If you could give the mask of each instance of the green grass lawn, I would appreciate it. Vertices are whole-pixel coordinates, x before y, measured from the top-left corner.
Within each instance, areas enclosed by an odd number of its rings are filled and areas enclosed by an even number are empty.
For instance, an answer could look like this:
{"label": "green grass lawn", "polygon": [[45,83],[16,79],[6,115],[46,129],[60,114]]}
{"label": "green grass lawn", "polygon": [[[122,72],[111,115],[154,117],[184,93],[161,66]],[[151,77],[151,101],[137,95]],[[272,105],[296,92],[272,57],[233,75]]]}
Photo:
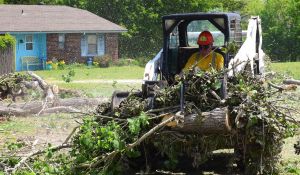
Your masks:
{"label": "green grass lawn", "polygon": [[298,79],[299,81],[300,77],[300,62],[282,62],[278,63],[271,63],[271,70],[272,70],[276,72],[285,73],[291,75],[294,79]]}
{"label": "green grass lawn", "polygon": [[[74,67],[75,75],[72,79],[74,81],[90,81],[86,83],[79,83],[73,82],[67,83],[63,81],[62,76],[67,74],[71,70],[67,68],[63,70],[53,70],[35,71],[35,73],[43,78],[47,82],[50,84],[55,84],[61,88],[72,89],[80,91],[85,95],[89,97],[110,97],[115,90],[125,91],[129,91],[133,89],[137,90],[141,88],[141,82],[137,83],[121,83],[117,81],[118,80],[133,79],[138,80],[142,80],[144,71],[144,67],[134,66],[111,67],[105,68],[88,68],[85,66],[80,67]],[[117,80],[116,83],[107,83],[91,82],[91,80]]]}
{"label": "green grass lawn", "polygon": [[[75,77],[72,78],[75,80],[105,80],[128,79],[143,79],[144,67],[134,66],[111,67],[105,68],[92,68],[88,69],[85,65],[80,67],[74,67],[75,73]],[[296,79],[300,79],[300,62],[287,62],[283,63],[271,63],[270,69],[274,71],[283,73],[287,73],[291,75]],[[47,81],[62,81],[62,75],[64,75],[68,73],[70,69],[66,68],[68,69],[62,70],[40,71],[36,71],[34,72],[43,78]]]}
{"label": "green grass lawn", "polygon": [[[285,144],[283,145],[283,149],[281,154],[282,158],[282,166],[281,168],[282,170],[280,174],[300,174],[300,157],[294,153],[294,149],[293,146],[300,137],[300,132],[299,128],[294,137],[292,137],[285,139]],[[270,67],[272,71],[278,72],[292,77],[299,80],[300,78],[300,62],[286,62],[284,63],[271,63]],[[299,101],[300,97],[300,94],[299,85],[297,91],[289,91],[278,94],[278,98],[285,100],[283,101],[282,101],[281,105],[287,107],[292,107],[295,109],[300,109],[300,105]],[[300,120],[300,115],[296,113],[292,115],[298,120]],[[278,77],[280,81],[277,83],[281,84],[282,82],[282,77]]]}
{"label": "green grass lawn", "polygon": [[62,88],[78,90],[84,94],[89,97],[110,97],[114,91],[119,90],[119,91],[123,91],[140,90],[141,88],[141,83],[136,83],[126,84],[116,83],[115,85],[108,83],[74,83],[70,82],[72,83],[57,83],[58,87]]}
{"label": "green grass lawn", "polygon": [[[75,75],[73,78],[75,80],[105,80],[110,79],[108,80],[123,79],[142,79],[143,77],[144,69],[143,67],[135,66],[110,67],[106,68],[88,68],[86,66],[82,67],[74,67]],[[35,71],[36,75],[37,74],[47,81],[58,81],[56,80],[62,81],[62,75],[65,75],[71,70],[67,68],[68,69],[61,70],[57,70]]]}

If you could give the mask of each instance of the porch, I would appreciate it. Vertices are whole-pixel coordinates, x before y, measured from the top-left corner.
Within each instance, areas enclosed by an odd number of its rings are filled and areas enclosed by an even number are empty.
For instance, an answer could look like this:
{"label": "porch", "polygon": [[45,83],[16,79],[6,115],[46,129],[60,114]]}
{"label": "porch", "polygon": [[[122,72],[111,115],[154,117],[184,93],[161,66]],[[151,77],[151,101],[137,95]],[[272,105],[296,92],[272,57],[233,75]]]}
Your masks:
{"label": "porch", "polygon": [[15,47],[16,53],[15,61],[16,65],[16,71],[35,70],[41,70],[45,69],[45,63],[47,56],[46,37],[46,33],[16,33],[14,34],[10,34],[13,35],[16,39],[16,49]]}

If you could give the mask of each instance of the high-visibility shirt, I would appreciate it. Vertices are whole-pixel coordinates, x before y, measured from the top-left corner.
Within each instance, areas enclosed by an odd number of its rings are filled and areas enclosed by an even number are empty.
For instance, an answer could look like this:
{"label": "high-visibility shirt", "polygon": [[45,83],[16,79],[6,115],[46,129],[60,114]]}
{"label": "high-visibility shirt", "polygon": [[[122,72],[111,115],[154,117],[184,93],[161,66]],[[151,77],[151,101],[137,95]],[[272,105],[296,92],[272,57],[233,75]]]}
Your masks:
{"label": "high-visibility shirt", "polygon": [[198,61],[197,65],[195,66],[197,67],[201,70],[203,71],[207,71],[211,70],[211,67],[215,67],[213,68],[217,70],[217,71],[221,70],[224,66],[224,59],[222,55],[218,53],[214,52],[212,52],[207,56],[204,59],[203,56],[198,52],[196,52],[190,57],[183,70],[185,70],[185,71],[191,68]]}

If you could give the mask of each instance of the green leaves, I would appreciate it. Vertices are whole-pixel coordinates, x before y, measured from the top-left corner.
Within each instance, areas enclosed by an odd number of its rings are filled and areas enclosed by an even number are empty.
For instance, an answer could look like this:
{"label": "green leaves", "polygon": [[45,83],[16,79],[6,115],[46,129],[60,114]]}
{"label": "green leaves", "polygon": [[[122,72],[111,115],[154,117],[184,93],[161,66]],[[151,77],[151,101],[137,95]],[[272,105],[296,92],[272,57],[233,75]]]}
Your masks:
{"label": "green leaves", "polygon": [[[275,60],[288,61],[295,61],[299,60],[299,56],[300,52],[298,48],[300,47],[299,39],[298,38],[300,30],[299,24],[300,18],[299,12],[300,2],[297,0],[269,0],[265,2],[265,7],[262,11],[261,15],[262,21],[262,26],[264,34],[264,38],[263,38],[265,50],[270,57]],[[277,49],[280,48],[280,50]]]}
{"label": "green leaves", "polygon": [[134,135],[138,135],[141,130],[141,128],[148,125],[149,124],[148,120],[148,116],[143,112],[142,111],[141,115],[135,118],[128,118],[127,120],[129,125],[129,129],[130,133]]}
{"label": "green leaves", "polygon": [[68,73],[64,75],[63,73],[62,77],[63,81],[66,81],[64,82],[68,83],[72,81],[72,77],[76,76],[75,75],[75,73],[74,69],[71,69],[71,71],[70,69]]}
{"label": "green leaves", "polygon": [[48,144],[48,148],[46,150],[45,154],[48,159],[52,158],[53,154],[53,150],[51,148],[52,145],[49,143]]}
{"label": "green leaves", "polygon": [[11,46],[14,46],[16,42],[15,38],[9,34],[5,34],[4,36],[0,36],[0,49],[4,49]]}
{"label": "green leaves", "polygon": [[216,90],[221,88],[221,83],[222,85],[221,81],[217,81],[213,83],[213,88]]}
{"label": "green leaves", "polygon": [[23,147],[24,145],[25,147],[25,143],[22,141],[18,141],[16,142],[6,142],[5,144],[7,148],[11,151],[15,151]]}
{"label": "green leaves", "polygon": [[141,154],[139,151],[138,151],[134,149],[129,149],[131,150],[126,150],[126,155],[130,158],[136,158],[142,155]]}

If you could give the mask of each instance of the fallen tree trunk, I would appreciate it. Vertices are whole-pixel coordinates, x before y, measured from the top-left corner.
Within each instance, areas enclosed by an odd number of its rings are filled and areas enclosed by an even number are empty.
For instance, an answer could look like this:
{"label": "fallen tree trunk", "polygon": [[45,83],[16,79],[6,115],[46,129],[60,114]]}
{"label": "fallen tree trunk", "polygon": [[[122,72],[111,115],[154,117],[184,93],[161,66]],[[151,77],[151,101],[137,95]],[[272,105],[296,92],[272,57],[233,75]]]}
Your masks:
{"label": "fallen tree trunk", "polygon": [[104,102],[108,100],[105,98],[70,98],[68,99],[60,99],[52,103],[49,103],[45,104],[45,102],[41,101],[34,101],[26,103],[15,103],[8,106],[4,106],[4,104],[0,105],[0,115],[10,115],[23,116],[41,113],[48,113],[67,112],[65,113],[72,112],[79,112],[78,108],[83,107],[90,106],[94,106]]}
{"label": "fallen tree trunk", "polygon": [[40,77],[31,71],[28,71],[28,74],[35,79],[36,79],[41,88],[45,91],[48,87],[49,85]]}
{"label": "fallen tree trunk", "polygon": [[0,117],[3,115],[14,115],[18,116],[23,115],[28,115],[29,112],[25,110],[18,108],[8,107],[0,106]]}
{"label": "fallen tree trunk", "polygon": [[206,134],[218,134],[223,133],[225,134],[230,132],[231,130],[231,126],[229,118],[229,114],[227,109],[226,107],[224,108],[217,108],[211,111],[207,112],[203,112],[199,115],[200,114],[192,114],[184,116],[182,123],[174,127],[176,128],[173,129],[183,132],[191,133]]}
{"label": "fallen tree trunk", "polygon": [[282,81],[284,82],[282,83],[287,84],[293,84],[300,85],[300,80],[288,79]]}

